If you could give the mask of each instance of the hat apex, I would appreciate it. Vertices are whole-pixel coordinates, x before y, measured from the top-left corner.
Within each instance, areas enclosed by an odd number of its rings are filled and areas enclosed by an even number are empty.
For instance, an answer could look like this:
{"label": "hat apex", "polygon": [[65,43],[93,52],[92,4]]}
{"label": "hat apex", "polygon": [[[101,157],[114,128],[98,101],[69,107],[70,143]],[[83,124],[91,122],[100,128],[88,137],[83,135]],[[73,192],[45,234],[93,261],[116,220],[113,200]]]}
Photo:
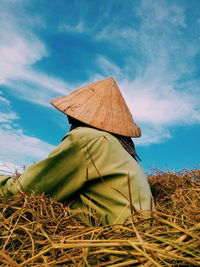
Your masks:
{"label": "hat apex", "polygon": [[109,78],[99,81],[92,83],[74,91],[66,96],[56,98],[51,100],[51,104],[59,110],[64,113],[80,121],[99,129],[101,129],[115,134],[132,137],[141,137],[141,130],[135,123],[123,97],[115,81],[111,76]]}

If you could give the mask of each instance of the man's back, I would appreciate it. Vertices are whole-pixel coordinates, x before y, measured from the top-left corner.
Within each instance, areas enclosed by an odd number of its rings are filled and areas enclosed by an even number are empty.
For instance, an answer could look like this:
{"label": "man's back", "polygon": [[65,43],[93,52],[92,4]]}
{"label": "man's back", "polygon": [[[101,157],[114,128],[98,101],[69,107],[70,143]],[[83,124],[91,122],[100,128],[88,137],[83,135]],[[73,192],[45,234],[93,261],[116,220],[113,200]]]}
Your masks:
{"label": "man's back", "polygon": [[123,223],[128,216],[130,216],[130,209],[129,200],[130,200],[128,184],[128,178],[129,176],[133,206],[138,210],[150,210],[151,194],[147,180],[140,166],[137,162],[122,146],[116,137],[107,132],[88,127],[78,127],[71,132],[78,147],[83,156],[86,170],[86,182],[82,189],[79,190],[79,196],[76,196],[72,207],[79,207],[82,209],[90,207],[102,215],[104,219],[104,223]]}
{"label": "man's back", "polygon": [[151,194],[149,186],[145,176],[140,166],[137,162],[122,146],[116,137],[107,132],[88,127],[78,127],[68,133],[63,140],[47,158],[28,167],[18,180],[11,177],[0,177],[0,185],[2,185],[0,195],[9,196],[16,194],[23,190],[27,193],[33,191],[40,193],[44,193],[49,196],[58,201],[70,201],[72,209],[79,208],[83,211],[92,209],[103,218],[102,224],[113,223],[122,223],[131,215],[129,202],[130,198],[128,183],[128,176],[130,181],[131,194],[134,207],[138,210],[150,210]]}

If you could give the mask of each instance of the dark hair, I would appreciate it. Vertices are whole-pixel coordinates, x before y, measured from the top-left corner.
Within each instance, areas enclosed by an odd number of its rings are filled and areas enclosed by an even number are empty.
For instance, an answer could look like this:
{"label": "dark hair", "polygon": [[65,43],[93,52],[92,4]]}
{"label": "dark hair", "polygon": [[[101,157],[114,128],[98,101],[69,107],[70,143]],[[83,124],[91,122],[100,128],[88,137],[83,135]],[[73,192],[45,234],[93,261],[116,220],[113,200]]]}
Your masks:
{"label": "dark hair", "polygon": [[90,127],[90,125],[85,124],[85,123],[78,120],[68,115],[67,115],[69,123],[70,124],[77,126],[75,127],[82,126],[86,126]]}

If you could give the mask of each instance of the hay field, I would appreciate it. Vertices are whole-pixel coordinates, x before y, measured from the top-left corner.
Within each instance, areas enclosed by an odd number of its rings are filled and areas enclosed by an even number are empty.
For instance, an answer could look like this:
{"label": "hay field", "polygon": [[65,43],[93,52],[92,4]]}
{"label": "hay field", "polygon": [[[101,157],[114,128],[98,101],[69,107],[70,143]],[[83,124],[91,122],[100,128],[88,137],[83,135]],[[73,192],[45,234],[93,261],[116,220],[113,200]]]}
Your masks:
{"label": "hay field", "polygon": [[0,266],[7,266],[89,266],[110,266],[114,267],[129,266],[200,266],[200,170],[185,170],[179,173],[164,173],[155,169],[154,174],[148,176],[156,206],[156,211],[152,212],[150,216],[146,217],[139,213],[134,213],[130,221],[123,225],[107,226],[100,226],[99,223],[91,213],[84,216],[90,220],[88,226],[79,220],[79,214],[72,215],[69,208],[42,195],[20,195],[12,197],[8,199],[0,199]]}

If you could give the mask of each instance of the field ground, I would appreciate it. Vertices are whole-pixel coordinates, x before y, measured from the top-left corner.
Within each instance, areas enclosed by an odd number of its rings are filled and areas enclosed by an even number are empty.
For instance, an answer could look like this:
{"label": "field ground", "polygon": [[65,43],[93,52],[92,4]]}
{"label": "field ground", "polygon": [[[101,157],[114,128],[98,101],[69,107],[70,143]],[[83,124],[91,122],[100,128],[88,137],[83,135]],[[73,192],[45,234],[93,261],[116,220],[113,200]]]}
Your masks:
{"label": "field ground", "polygon": [[78,215],[72,215],[70,209],[41,195],[22,195],[0,200],[0,266],[69,266],[110,266],[114,267],[129,266],[200,266],[200,170],[184,170],[179,173],[170,172],[166,173],[156,170],[148,177],[155,200],[156,206],[156,211],[151,212],[150,216],[146,217],[139,213],[133,214],[131,220],[124,225],[106,226],[99,226],[97,221],[91,213],[89,225],[84,224],[78,219]]}

